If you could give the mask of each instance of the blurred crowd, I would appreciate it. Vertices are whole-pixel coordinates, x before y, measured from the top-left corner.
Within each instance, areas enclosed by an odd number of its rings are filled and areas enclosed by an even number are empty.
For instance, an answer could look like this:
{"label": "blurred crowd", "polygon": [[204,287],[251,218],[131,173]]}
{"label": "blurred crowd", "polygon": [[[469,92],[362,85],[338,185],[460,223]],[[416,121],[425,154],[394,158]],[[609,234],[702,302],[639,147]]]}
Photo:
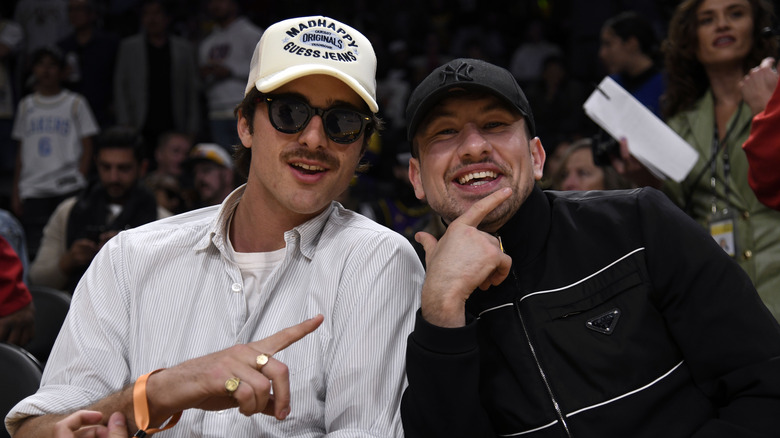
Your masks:
{"label": "blurred crowd", "polygon": [[369,37],[378,55],[378,100],[385,130],[374,136],[364,158],[369,169],[357,175],[340,202],[413,239],[416,230],[441,230],[441,222],[416,198],[406,175],[409,152],[404,111],[410,90],[434,68],[458,56],[483,59],[509,69],[527,93],[547,157],[542,183],[546,189],[595,190],[630,188],[646,183],[614,168],[602,149],[620,147],[587,118],[581,106],[601,79],[608,74],[659,117],[670,117],[691,106],[691,101],[679,101],[675,112],[663,114],[658,100],[667,89],[660,43],[666,39],[676,1],[555,1],[444,0],[379,2],[348,0],[342,2],[209,0],[21,0],[0,5],[0,209],[5,210],[2,223],[27,239],[17,251],[30,282],[70,291],[103,243],[121,230],[166,216],[220,203],[242,180],[234,171],[232,153],[237,141],[234,108],[242,99],[252,52],[265,27],[284,18],[313,14],[327,15],[351,24]]}

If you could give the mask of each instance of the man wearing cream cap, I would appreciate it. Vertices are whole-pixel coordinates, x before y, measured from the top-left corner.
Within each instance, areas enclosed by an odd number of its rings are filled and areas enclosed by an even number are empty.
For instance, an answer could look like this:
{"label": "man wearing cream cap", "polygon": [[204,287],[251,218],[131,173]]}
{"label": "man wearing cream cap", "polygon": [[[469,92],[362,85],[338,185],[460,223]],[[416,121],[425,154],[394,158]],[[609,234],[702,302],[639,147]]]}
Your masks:
{"label": "man wearing cream cap", "polygon": [[239,144],[235,168],[247,176],[247,183],[234,191],[221,205],[197,210],[120,233],[99,254],[76,289],[71,309],[45,370],[41,390],[19,403],[5,419],[14,436],[51,436],[54,426],[83,434],[93,415],[64,416],[81,408],[103,412],[102,425],[113,411],[125,414],[128,431],[142,437],[179,422],[160,436],[284,437],[289,436],[389,437],[402,436],[398,406],[404,386],[405,339],[411,329],[424,274],[414,251],[404,238],[342,207],[332,200],[347,188],[371,134],[377,129],[375,89],[376,58],[368,40],[355,29],[327,17],[302,17],[270,25],[255,49],[244,100],[237,109]]}

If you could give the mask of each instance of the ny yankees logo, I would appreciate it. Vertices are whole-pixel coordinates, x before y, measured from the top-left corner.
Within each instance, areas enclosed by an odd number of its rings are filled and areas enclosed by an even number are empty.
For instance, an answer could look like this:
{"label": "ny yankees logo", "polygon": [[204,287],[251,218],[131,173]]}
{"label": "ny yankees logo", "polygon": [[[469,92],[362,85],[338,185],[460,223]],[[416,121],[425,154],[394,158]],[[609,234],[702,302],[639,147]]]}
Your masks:
{"label": "ny yankees logo", "polygon": [[441,73],[442,81],[441,79],[441,84],[448,82],[448,78],[452,77],[452,82],[463,81],[474,81],[470,74],[474,67],[464,62],[459,65],[455,68],[451,65],[447,65]]}

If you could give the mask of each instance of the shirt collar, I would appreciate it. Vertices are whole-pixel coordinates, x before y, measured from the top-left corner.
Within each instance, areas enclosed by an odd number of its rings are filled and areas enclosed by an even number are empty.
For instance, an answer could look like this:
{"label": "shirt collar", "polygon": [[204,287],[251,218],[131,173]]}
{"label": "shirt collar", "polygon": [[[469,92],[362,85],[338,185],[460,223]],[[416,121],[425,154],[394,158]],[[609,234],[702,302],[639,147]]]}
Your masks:
{"label": "shirt collar", "polygon": [[[194,246],[196,251],[206,250],[211,243],[223,254],[227,254],[227,238],[228,226],[246,188],[246,184],[243,184],[228,195],[219,207],[218,212],[209,226],[209,232]],[[334,201],[317,216],[285,232],[285,242],[289,250],[295,247],[299,247],[302,254],[309,259],[313,257],[322,232],[330,217],[340,205]]]}

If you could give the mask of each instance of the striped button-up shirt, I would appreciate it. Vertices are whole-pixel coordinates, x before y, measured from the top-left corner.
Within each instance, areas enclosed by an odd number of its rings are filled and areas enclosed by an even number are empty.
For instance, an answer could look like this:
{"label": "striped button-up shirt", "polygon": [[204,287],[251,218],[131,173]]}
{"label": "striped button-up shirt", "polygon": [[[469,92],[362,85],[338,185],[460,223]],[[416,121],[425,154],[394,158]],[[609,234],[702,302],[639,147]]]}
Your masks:
{"label": "striped button-up shirt", "polygon": [[[99,253],[75,290],[72,306],[47,365],[40,390],[17,405],[7,418],[67,412],[89,405],[135,381],[142,374],[243,343],[259,340],[321,312],[325,322],[313,333],[273,356],[289,366],[292,414],[282,422],[260,413],[247,418],[236,409],[214,412],[192,409],[185,411],[179,424],[159,437],[380,437],[403,436],[399,412],[400,399],[405,386],[404,359],[406,337],[411,331],[425,272],[407,239],[333,202],[322,214],[285,233],[286,255],[264,284],[258,307],[247,309],[240,270],[228,256],[226,228],[244,189],[239,187],[221,206],[209,207],[162,220],[118,234]],[[258,228],[263,226],[263,218],[256,218]]]}

